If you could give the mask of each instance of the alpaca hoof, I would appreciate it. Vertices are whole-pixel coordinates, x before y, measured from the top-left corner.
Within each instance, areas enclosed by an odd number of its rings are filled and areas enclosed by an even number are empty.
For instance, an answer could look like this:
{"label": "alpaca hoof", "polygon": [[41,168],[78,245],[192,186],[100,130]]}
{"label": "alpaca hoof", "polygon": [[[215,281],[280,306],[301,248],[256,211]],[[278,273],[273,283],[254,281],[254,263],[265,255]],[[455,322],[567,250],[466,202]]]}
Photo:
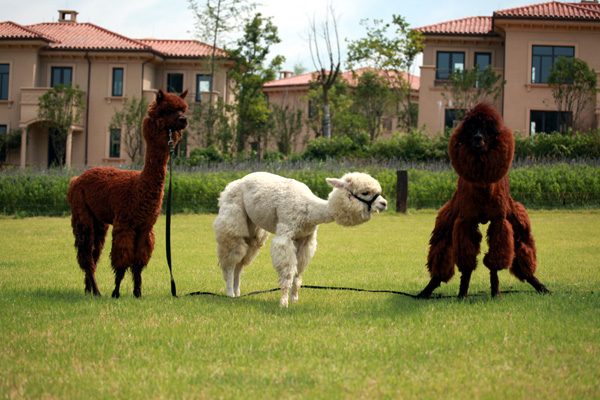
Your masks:
{"label": "alpaca hoof", "polygon": [[419,300],[425,299],[429,299],[431,297],[431,293],[427,292],[425,290],[419,293],[419,294],[414,297],[417,299],[421,299]]}
{"label": "alpaca hoof", "polygon": [[286,298],[282,298],[280,301],[280,307],[285,308],[289,307],[288,306],[288,299]]}
{"label": "alpaca hoof", "polygon": [[141,290],[135,290],[134,289],[133,294],[136,298],[140,298],[142,295]]}
{"label": "alpaca hoof", "polygon": [[111,297],[117,299],[121,296],[120,295],[119,291],[115,290],[112,293]]}

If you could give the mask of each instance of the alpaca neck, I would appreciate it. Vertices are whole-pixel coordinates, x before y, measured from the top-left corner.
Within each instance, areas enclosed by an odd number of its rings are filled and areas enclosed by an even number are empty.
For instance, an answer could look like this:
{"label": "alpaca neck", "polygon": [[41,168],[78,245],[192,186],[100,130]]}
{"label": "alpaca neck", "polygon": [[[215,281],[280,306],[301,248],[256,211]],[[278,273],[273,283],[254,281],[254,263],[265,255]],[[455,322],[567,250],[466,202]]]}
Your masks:
{"label": "alpaca neck", "polygon": [[311,211],[311,216],[315,221],[317,225],[324,223],[330,223],[334,221],[334,219],[330,211],[329,206],[329,202],[321,199],[319,201],[316,205]]}
{"label": "alpaca neck", "polygon": [[168,149],[164,149],[156,145],[149,144],[146,152],[144,166],[140,176],[140,180],[144,185],[145,190],[162,192],[166,174],[166,168],[169,155]]}

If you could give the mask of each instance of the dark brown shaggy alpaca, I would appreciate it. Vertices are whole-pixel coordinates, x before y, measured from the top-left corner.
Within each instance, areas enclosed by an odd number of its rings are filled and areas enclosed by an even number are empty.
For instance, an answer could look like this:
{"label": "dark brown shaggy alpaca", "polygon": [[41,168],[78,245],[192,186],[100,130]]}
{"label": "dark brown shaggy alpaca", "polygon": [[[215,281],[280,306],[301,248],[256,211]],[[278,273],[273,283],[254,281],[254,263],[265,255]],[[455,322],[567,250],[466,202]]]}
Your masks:
{"label": "dark brown shaggy alpaca", "polygon": [[167,162],[169,157],[169,140],[171,136],[175,144],[182,138],[182,130],[188,125],[184,113],[188,108],[184,100],[187,90],[180,96],[158,90],[155,101],[148,107],[148,115],[143,122],[143,135],[147,146],[143,171],[128,171],[107,167],[98,167],[87,170],[81,176],[72,178],[70,182],[67,197],[72,213],[72,225],[78,262],[85,275],[85,292],[100,295],[95,277],[96,265],[101,254],[109,224],[113,224],[113,236],[111,256],[112,267],[115,273],[115,288],[111,296],[117,299],[120,295],[119,289],[126,270],[131,267],[134,285],[133,295],[141,297],[141,273],[150,260],[155,242],[153,227],[161,210]]}
{"label": "dark brown shaggy alpaca", "polygon": [[529,217],[523,205],[513,200],[509,193],[508,172],[514,155],[514,139],[512,131],[504,125],[498,112],[488,104],[480,103],[468,111],[463,121],[455,130],[450,138],[449,153],[452,164],[459,176],[456,190],[451,200],[440,209],[431,238],[427,266],[432,280],[417,297],[427,299],[442,282],[447,282],[454,276],[454,263],[462,274],[458,297],[467,297],[471,274],[476,269],[482,236],[477,225],[490,222],[487,234],[489,249],[483,260],[484,264],[490,271],[491,296],[500,296],[498,271],[506,268],[521,281],[528,281],[540,294],[550,292],[535,276],[537,266],[535,244],[531,232]]}

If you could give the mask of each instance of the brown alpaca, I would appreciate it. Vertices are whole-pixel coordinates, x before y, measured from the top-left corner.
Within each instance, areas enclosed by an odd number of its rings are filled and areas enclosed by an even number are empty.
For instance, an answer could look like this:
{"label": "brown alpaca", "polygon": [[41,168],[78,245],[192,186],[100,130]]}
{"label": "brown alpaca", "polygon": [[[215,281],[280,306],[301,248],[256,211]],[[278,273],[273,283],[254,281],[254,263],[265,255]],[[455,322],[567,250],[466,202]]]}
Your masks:
{"label": "brown alpaca", "polygon": [[128,171],[107,167],[98,167],[87,170],[81,176],[72,178],[70,182],[67,197],[72,213],[72,225],[78,262],[85,275],[85,292],[100,296],[95,276],[96,265],[101,254],[109,224],[113,224],[113,236],[111,256],[112,267],[115,273],[115,288],[111,296],[118,299],[121,282],[127,269],[131,267],[134,285],[133,296],[140,297],[142,284],[141,273],[150,260],[155,242],[153,227],[161,211],[167,161],[169,157],[169,141],[171,136],[175,145],[181,138],[183,129],[188,125],[184,113],[188,108],[184,100],[187,90],[180,96],[158,90],[155,101],[148,107],[148,115],[143,122],[143,134],[146,144],[146,151],[143,171]]}
{"label": "brown alpaca", "polygon": [[451,200],[440,209],[431,238],[427,264],[432,279],[418,297],[427,299],[442,282],[447,282],[454,276],[454,263],[462,274],[458,297],[467,297],[471,274],[476,269],[482,236],[477,225],[490,222],[487,234],[489,250],[482,261],[490,271],[491,293],[493,297],[500,296],[499,284],[497,272],[510,267],[510,272],[521,281],[528,281],[540,294],[550,292],[535,276],[537,266],[535,245],[528,215],[523,205],[513,200],[509,193],[508,172],[514,155],[514,139],[512,131],[504,125],[498,112],[488,104],[480,103],[469,110],[461,124],[457,127],[450,138],[449,153],[452,164],[459,176],[456,190]]}

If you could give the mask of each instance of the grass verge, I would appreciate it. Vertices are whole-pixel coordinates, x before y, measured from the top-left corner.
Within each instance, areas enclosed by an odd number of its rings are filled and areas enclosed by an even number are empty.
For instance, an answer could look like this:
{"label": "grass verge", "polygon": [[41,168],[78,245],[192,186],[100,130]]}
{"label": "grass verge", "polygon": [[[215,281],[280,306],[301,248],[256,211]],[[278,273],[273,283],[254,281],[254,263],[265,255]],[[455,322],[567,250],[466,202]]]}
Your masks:
{"label": "grass verge", "polygon": [[[464,301],[449,298],[420,301],[397,295],[300,289],[300,302],[282,310],[278,305],[279,292],[234,299],[210,296],[171,298],[164,248],[164,217],[159,218],[155,253],[143,276],[143,298],[133,299],[131,278],[124,279],[119,301],[110,298],[114,280],[109,264],[109,239],[97,273],[102,299],[84,295],[83,273],[77,267],[69,218],[0,219],[0,343],[0,392],[3,398],[318,398],[533,398],[556,399],[600,397],[600,328],[599,261],[600,211],[534,211],[530,213],[538,251],[538,276],[555,294],[541,297],[504,271],[500,273],[500,290],[518,290],[493,301],[489,296],[489,276],[482,264],[473,275],[470,297]],[[425,210],[405,215],[381,214],[365,225],[348,229],[330,223],[319,228],[319,248],[304,277],[304,284],[399,290],[417,294],[429,280],[425,267],[428,240],[437,213]],[[174,274],[180,294],[201,290],[224,293],[224,283],[217,265],[211,215],[175,215],[172,222]],[[276,287],[278,278],[270,265],[269,249],[264,249],[242,276],[242,293]],[[457,277],[435,292],[450,295],[458,293]]]}

